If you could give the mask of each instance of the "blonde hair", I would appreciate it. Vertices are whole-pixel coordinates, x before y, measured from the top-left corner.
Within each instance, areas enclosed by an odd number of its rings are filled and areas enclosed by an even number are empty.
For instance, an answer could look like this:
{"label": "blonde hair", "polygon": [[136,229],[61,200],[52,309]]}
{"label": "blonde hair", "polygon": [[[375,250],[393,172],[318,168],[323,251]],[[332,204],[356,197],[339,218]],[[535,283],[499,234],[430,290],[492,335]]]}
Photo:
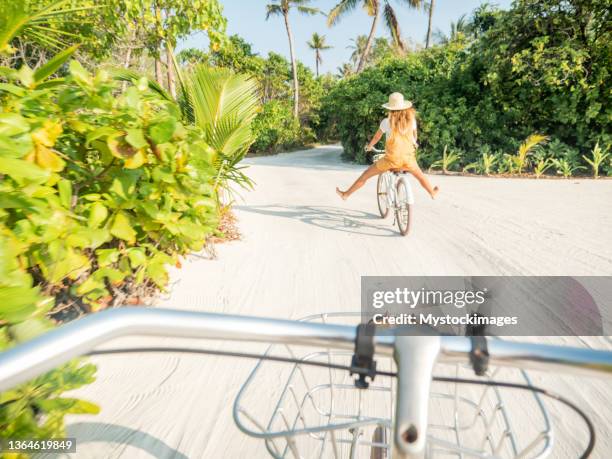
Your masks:
{"label": "blonde hair", "polygon": [[414,139],[413,126],[414,128],[416,112],[412,107],[404,110],[390,111],[389,114],[389,120],[391,131],[391,136],[395,136],[396,134],[409,137],[410,139]]}

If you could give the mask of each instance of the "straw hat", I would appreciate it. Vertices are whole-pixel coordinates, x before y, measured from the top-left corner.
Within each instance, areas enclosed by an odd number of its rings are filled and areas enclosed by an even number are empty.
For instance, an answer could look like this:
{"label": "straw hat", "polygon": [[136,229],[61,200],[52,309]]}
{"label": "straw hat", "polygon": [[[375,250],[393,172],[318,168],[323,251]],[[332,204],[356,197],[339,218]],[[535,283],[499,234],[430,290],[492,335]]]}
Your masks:
{"label": "straw hat", "polygon": [[393,92],[395,93],[390,94],[389,98],[388,103],[382,105],[382,107],[388,110],[393,111],[405,110],[412,107],[412,102],[408,101],[405,101],[403,94],[397,92]]}

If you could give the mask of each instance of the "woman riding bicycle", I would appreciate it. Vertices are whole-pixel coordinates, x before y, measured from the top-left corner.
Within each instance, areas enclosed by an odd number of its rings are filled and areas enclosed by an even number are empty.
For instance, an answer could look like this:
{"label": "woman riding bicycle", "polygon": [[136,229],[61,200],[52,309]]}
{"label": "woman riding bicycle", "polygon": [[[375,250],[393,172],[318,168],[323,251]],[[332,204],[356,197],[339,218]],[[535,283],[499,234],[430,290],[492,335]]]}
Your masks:
{"label": "woman riding bicycle", "polygon": [[378,130],[366,147],[366,151],[371,151],[385,133],[386,137],[385,152],[384,157],[368,168],[351,186],[348,190],[342,191],[337,187],[336,191],[344,201],[353,193],[364,185],[367,180],[389,170],[401,170],[410,172],[434,199],[439,190],[437,186],[433,187],[416,162],[417,134],[416,113],[410,101],[405,101],[402,93],[391,93],[388,103],[382,106],[389,111],[388,117],[383,119]]}

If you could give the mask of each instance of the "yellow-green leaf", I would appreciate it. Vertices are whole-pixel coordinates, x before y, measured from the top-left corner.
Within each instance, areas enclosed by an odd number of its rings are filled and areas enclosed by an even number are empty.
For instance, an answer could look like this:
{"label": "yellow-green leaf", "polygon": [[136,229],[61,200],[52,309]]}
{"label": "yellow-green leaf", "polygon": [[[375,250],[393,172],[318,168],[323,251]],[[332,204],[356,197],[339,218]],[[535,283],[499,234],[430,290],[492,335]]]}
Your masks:
{"label": "yellow-green leaf", "polygon": [[110,231],[113,236],[131,243],[135,243],[136,232],[131,225],[129,217],[127,216],[125,212],[118,212],[115,216]]}
{"label": "yellow-green leaf", "polygon": [[65,161],[58,156],[54,151],[39,143],[36,148],[36,163],[41,167],[46,170],[55,172],[59,172],[63,170],[65,166]]}
{"label": "yellow-green leaf", "polygon": [[108,211],[105,205],[100,202],[96,201],[90,206],[90,210],[88,222],[90,227],[97,228],[104,222],[108,215]]}
{"label": "yellow-green leaf", "polygon": [[128,169],[135,169],[141,167],[146,161],[146,156],[142,150],[138,150],[135,154],[125,160],[124,167]]}
{"label": "yellow-green leaf", "polygon": [[125,139],[130,145],[137,149],[141,149],[148,145],[146,140],[141,129],[128,129],[126,134]]}

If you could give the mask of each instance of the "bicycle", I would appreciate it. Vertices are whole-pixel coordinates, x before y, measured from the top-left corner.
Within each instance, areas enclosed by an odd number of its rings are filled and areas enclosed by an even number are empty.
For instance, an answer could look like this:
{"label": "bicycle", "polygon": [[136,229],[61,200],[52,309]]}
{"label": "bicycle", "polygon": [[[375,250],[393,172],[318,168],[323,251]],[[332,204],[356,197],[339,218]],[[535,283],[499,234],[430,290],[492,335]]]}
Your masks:
{"label": "bicycle", "polygon": [[[414,197],[411,185],[405,178],[407,171],[399,170],[390,170],[378,175],[377,186],[377,201],[380,214],[383,219],[387,217],[391,208],[394,213],[394,224],[397,223],[400,232],[404,237],[409,233],[411,220],[412,206],[414,203]],[[377,153],[373,158],[374,162],[383,157],[386,151],[373,148],[370,151]]]}
{"label": "bicycle", "polygon": [[[260,359],[234,401],[233,415],[237,425],[242,432],[265,441],[267,449],[273,457],[357,457],[411,459],[451,454],[463,458],[550,457],[555,443],[553,424],[542,398],[550,397],[572,409],[583,419],[589,431],[589,441],[581,457],[588,457],[595,446],[595,433],[592,421],[578,406],[563,397],[533,385],[524,369],[535,369],[586,375],[612,376],[612,352],[598,350],[512,342],[478,336],[474,337],[436,335],[425,329],[412,329],[417,332],[406,336],[393,329],[377,335],[370,325],[351,325],[360,314],[347,313],[321,314],[298,321],[161,309],[124,308],[104,311],[72,322],[0,353],[0,393],[82,355],[110,355],[119,353],[180,352]],[[164,347],[93,349],[104,342],[126,335],[143,335],[271,343],[264,355],[191,347]],[[271,417],[250,413],[245,404],[251,396],[260,400],[274,394],[276,402],[268,403]],[[516,434],[512,421],[524,423],[527,411],[531,421],[541,426],[530,430],[528,439]],[[524,390],[532,395],[518,403],[507,404],[502,392],[506,390]],[[502,372],[518,369],[519,382],[501,382]],[[271,378],[264,375],[263,365],[281,365]],[[435,408],[439,403],[445,424],[434,423]],[[286,376],[279,388],[272,384]]]}

